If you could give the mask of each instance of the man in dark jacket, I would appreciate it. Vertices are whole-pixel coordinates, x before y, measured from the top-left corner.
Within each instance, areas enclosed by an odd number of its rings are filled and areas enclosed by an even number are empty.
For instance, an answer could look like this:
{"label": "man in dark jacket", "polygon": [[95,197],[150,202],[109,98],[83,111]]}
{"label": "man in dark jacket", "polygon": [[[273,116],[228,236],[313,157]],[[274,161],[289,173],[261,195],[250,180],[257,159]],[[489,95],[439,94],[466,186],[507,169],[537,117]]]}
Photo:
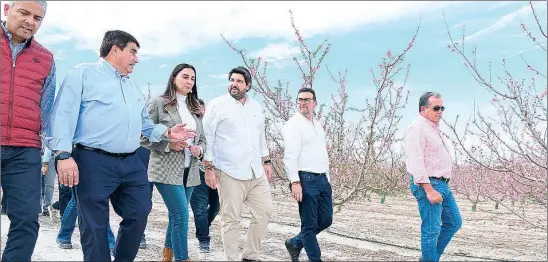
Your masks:
{"label": "man in dark jacket", "polygon": [[34,40],[33,36],[40,27],[46,12],[47,4],[45,0],[34,1],[13,1],[5,4],[3,9],[7,20],[1,22],[0,36],[1,94],[0,98],[1,102],[0,114],[1,118],[1,182],[2,190],[5,196],[7,214],[10,220],[10,226],[7,240],[1,261],[30,261],[38,236],[39,227],[38,218],[40,211],[41,157],[42,141],[41,134],[46,130],[54,100],[56,80],[53,54],[44,47]]}

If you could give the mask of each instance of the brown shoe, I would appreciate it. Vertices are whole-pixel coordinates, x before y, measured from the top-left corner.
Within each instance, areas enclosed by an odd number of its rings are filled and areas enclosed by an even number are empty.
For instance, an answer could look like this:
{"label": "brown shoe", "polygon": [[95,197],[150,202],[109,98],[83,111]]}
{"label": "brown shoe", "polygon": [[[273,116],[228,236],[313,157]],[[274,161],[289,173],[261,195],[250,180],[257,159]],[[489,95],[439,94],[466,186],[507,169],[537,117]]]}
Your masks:
{"label": "brown shoe", "polygon": [[161,261],[164,262],[169,262],[173,261],[173,256],[174,258],[173,251],[171,248],[164,248],[162,253],[162,257]]}

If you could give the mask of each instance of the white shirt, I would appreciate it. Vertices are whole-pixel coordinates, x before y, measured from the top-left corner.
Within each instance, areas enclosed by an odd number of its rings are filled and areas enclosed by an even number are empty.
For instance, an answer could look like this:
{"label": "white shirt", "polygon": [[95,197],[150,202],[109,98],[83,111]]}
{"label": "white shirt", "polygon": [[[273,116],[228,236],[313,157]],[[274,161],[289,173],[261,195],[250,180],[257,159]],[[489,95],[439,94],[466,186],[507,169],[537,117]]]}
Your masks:
{"label": "white shirt", "polygon": [[326,143],[326,137],[325,132],[320,123],[316,120],[311,121],[300,113],[297,113],[284,124],[284,142],[285,146],[284,161],[287,176],[290,182],[300,181],[298,171],[305,171],[315,173],[326,173],[329,181],[329,161]]}
{"label": "white shirt", "polygon": [[[190,128],[188,129],[196,130],[196,122],[194,118],[188,109],[186,102],[186,96],[180,95],[182,94],[177,93],[176,95],[178,107],[178,111],[182,121],[182,123],[186,123],[185,129],[186,128]],[[192,157],[191,152],[189,148],[193,143],[193,138],[188,138],[187,142],[189,146],[184,149],[185,159],[185,164],[184,162],[185,167],[190,167],[191,155]]]}
{"label": "white shirt", "polygon": [[262,157],[269,156],[269,151],[266,144],[265,131],[265,121],[262,108],[258,102],[248,96],[244,105],[235,99],[228,93],[210,101],[203,120],[204,132],[207,144],[204,156],[204,161],[212,161],[214,166],[234,178],[240,180],[251,180],[254,172],[255,178],[263,177],[264,172]]}

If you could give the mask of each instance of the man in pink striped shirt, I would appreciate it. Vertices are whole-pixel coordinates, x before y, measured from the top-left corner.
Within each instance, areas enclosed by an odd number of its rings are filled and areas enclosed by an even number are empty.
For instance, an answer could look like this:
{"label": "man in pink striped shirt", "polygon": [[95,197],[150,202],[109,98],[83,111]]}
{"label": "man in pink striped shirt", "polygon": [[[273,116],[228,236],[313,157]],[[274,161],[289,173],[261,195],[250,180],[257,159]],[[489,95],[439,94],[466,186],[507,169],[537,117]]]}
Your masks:
{"label": "man in pink striped shirt", "polygon": [[462,219],[455,199],[448,185],[451,177],[453,164],[450,143],[442,135],[439,128],[439,122],[445,109],[440,93],[428,92],[422,95],[419,100],[419,115],[406,131],[404,139],[405,161],[407,172],[411,174],[410,188],[418,203],[418,207],[422,222],[421,227],[421,261],[438,261],[449,242],[462,225]]}

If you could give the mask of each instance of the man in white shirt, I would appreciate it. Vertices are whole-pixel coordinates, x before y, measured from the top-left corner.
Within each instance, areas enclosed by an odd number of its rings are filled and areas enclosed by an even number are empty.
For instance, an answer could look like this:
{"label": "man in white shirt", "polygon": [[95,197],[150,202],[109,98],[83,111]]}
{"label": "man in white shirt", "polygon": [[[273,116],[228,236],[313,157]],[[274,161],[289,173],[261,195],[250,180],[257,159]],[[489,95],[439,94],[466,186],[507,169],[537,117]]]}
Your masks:
{"label": "man in white shirt", "polygon": [[284,139],[285,145],[284,162],[288,178],[291,183],[291,189],[293,198],[298,201],[301,224],[301,232],[296,236],[287,240],[285,244],[292,261],[298,261],[301,250],[304,248],[310,261],[321,261],[321,252],[316,235],[332,224],[333,216],[332,188],[329,182],[329,161],[327,149],[325,132],[318,120],[314,118],[314,110],[317,105],[315,91],[310,88],[303,88],[299,90],[297,100],[298,112],[285,123],[284,130]]}
{"label": "man in white shirt", "polygon": [[271,190],[268,180],[272,177],[271,164],[265,136],[265,121],[262,108],[258,102],[245,94],[251,89],[251,74],[245,67],[239,67],[231,70],[228,76],[229,81],[227,94],[212,99],[207,108],[203,123],[207,146],[204,156],[205,178],[206,184],[213,189],[218,187],[221,209],[221,235],[225,252],[227,259],[233,261],[240,260],[239,253],[239,235],[242,205],[245,203],[251,212],[252,216],[242,255],[242,261],[258,261],[261,248],[261,241],[266,232],[272,208]]}

